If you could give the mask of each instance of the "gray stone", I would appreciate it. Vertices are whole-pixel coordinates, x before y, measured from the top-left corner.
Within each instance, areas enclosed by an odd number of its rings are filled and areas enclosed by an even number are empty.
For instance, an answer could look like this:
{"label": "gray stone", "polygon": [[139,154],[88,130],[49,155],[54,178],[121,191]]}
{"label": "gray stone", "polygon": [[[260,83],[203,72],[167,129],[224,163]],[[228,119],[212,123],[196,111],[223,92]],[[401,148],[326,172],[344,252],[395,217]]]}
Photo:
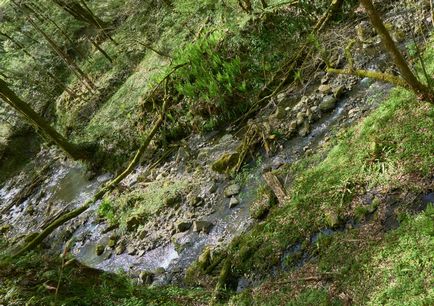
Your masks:
{"label": "gray stone", "polygon": [[337,101],[335,97],[329,95],[329,96],[324,97],[320,105],[319,106],[320,110],[325,112],[333,110],[335,108],[336,102]]}
{"label": "gray stone", "polygon": [[124,244],[121,244],[117,246],[115,250],[115,254],[118,255],[123,254],[125,252],[125,248],[126,249]]}
{"label": "gray stone", "polygon": [[202,220],[200,221],[198,220],[193,222],[193,231],[196,232],[202,232],[206,234],[208,234],[210,231],[213,225],[211,222]]}
{"label": "gray stone", "polygon": [[231,197],[240,193],[241,189],[240,185],[236,184],[232,184],[232,185],[227,186],[224,191],[225,198],[226,197]]}
{"label": "gray stone", "polygon": [[296,121],[298,126],[302,125],[304,121],[305,116],[304,112],[299,112],[298,114],[297,112],[296,120],[298,121]]}
{"label": "gray stone", "polygon": [[128,255],[135,255],[137,253],[137,249],[134,246],[130,245],[129,245],[126,250]]}
{"label": "gray stone", "polygon": [[192,222],[190,221],[178,221],[175,226],[177,232],[184,232],[190,229],[192,225]]}
{"label": "gray stone", "polygon": [[235,207],[240,203],[238,199],[236,197],[232,197],[230,200],[229,205],[230,208],[234,208]]}
{"label": "gray stone", "polygon": [[327,84],[322,84],[324,85],[320,85],[318,89],[320,91],[318,92],[324,93],[328,93],[330,92],[332,88],[331,86]]}

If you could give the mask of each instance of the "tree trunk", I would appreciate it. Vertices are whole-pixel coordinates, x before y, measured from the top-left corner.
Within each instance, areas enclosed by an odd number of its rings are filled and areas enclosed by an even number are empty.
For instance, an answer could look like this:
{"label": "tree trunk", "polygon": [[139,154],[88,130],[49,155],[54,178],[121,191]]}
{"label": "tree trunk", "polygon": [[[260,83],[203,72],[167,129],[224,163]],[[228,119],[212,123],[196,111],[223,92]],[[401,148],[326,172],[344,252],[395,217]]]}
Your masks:
{"label": "tree trunk", "polygon": [[432,90],[428,87],[423,84],[418,80],[409,67],[406,61],[394,42],[376,10],[373,5],[372,0],[360,0],[361,4],[365,9],[368,15],[373,26],[377,32],[380,36],[383,44],[389,54],[392,58],[395,64],[399,70],[402,77],[408,84],[411,88],[419,97],[421,99],[427,100],[432,102],[434,99],[434,94]]}
{"label": "tree trunk", "polygon": [[3,100],[26,118],[28,122],[32,125],[37,129],[41,130],[46,137],[57,145],[66,152],[69,156],[75,160],[83,160],[87,159],[87,154],[79,149],[77,145],[71,143],[64,137],[58,133],[55,129],[51,127],[47,121],[38,114],[26,103],[19,98],[13,91],[9,89],[6,82],[0,79],[0,96]]}

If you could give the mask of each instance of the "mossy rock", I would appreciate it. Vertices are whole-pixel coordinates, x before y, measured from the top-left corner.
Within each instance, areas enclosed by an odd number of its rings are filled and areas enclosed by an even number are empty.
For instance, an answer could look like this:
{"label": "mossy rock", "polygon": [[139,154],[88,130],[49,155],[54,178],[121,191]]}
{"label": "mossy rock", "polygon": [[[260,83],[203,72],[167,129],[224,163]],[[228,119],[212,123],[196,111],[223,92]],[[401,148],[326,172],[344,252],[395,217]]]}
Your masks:
{"label": "mossy rock", "polygon": [[225,153],[218,158],[212,165],[212,170],[222,174],[231,172],[235,167],[239,161],[240,155],[238,152],[233,152],[231,153]]}

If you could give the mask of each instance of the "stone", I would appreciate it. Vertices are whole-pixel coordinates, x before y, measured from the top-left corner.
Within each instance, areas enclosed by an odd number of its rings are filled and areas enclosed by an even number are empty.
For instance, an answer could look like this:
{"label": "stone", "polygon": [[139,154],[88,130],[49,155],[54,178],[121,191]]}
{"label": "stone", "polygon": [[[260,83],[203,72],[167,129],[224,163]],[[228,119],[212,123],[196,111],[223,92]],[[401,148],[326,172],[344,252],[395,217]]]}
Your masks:
{"label": "stone", "polygon": [[325,84],[321,84],[323,85],[320,85],[318,89],[320,91],[318,92],[324,93],[328,93],[330,92],[332,88],[331,85]]}
{"label": "stone", "polygon": [[151,285],[153,281],[154,276],[153,273],[146,271],[142,271],[139,275],[139,281],[145,285]]}
{"label": "stone", "polygon": [[157,275],[161,275],[165,273],[166,271],[164,267],[159,267],[155,270],[155,274]]}
{"label": "stone", "polygon": [[210,231],[213,225],[211,222],[202,220],[197,220],[193,222],[193,231],[196,232],[202,232],[206,234],[208,234]]}
{"label": "stone", "polygon": [[303,124],[305,116],[304,112],[299,112],[298,114],[297,112],[296,118],[297,126],[299,126]]}
{"label": "stone", "polygon": [[322,101],[319,106],[320,110],[325,112],[333,110],[335,108],[337,100],[336,99],[336,98],[330,95],[325,97],[324,97]]}
{"label": "stone", "polygon": [[218,189],[218,187],[217,183],[213,182],[209,187],[207,191],[210,195],[211,194],[215,193]]}
{"label": "stone", "polygon": [[211,167],[213,171],[223,174],[223,173],[227,173],[231,171],[236,165],[238,162],[240,156],[238,152],[234,152],[230,153],[227,152],[222,155],[213,163]]}
{"label": "stone", "polygon": [[103,245],[100,244],[96,245],[95,252],[95,254],[98,256],[102,255],[105,249],[105,247]]}
{"label": "stone", "polygon": [[333,87],[332,93],[333,91],[333,96],[338,99],[342,96],[345,90],[345,87],[341,85],[342,86],[338,86],[334,88]]}
{"label": "stone", "polygon": [[116,248],[115,250],[115,254],[118,255],[120,255],[124,253],[126,248],[124,244],[119,244]]}
{"label": "stone", "polygon": [[192,225],[192,222],[190,221],[178,221],[175,226],[177,232],[184,232],[190,229]]}
{"label": "stone", "polygon": [[225,197],[229,198],[240,193],[241,189],[240,185],[236,184],[231,184],[225,188],[224,193]]}
{"label": "stone", "polygon": [[128,255],[135,255],[137,253],[137,249],[134,246],[130,245],[129,245],[126,250]]}
{"label": "stone", "polygon": [[230,200],[229,204],[229,208],[233,208],[237,206],[240,202],[239,201],[236,197],[232,197]]}
{"label": "stone", "polygon": [[291,130],[292,129],[293,130],[297,128],[297,122],[298,121],[294,120],[292,121],[291,121],[289,126]]}

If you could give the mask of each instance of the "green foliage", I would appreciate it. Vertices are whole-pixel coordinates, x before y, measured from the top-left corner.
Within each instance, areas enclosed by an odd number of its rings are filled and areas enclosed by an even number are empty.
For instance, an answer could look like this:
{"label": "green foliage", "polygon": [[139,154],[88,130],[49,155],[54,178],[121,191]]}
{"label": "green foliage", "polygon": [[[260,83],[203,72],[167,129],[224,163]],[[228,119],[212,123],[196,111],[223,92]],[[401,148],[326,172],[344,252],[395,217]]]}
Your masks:
{"label": "green foliage", "polygon": [[106,219],[111,223],[115,222],[116,218],[116,212],[115,207],[114,207],[112,202],[109,198],[105,197],[101,202],[98,208],[98,216],[102,217]]}
{"label": "green foliage", "polygon": [[181,50],[175,54],[174,59],[173,66],[187,63],[187,65],[177,70],[173,78],[176,90],[179,94],[187,98],[191,108],[203,107],[208,116],[215,115],[217,111],[226,111],[234,105],[228,105],[227,98],[237,91],[243,91],[247,88],[244,82],[240,82],[239,78],[241,73],[240,60],[238,57],[230,58],[220,46],[223,38],[223,33],[219,32],[214,32],[204,38],[200,38],[196,41],[188,44]]}

